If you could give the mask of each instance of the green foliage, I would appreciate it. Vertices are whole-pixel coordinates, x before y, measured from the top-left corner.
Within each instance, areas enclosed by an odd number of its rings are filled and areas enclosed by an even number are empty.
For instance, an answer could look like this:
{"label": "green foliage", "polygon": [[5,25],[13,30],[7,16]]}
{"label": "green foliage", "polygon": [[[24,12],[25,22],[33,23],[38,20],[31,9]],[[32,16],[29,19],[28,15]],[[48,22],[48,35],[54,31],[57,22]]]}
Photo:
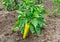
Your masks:
{"label": "green foliage", "polygon": [[30,26],[30,30],[32,34],[35,33],[35,30],[32,24]]}
{"label": "green foliage", "polygon": [[39,35],[40,37],[41,31],[40,24],[39,26],[38,24],[36,28],[35,29],[38,37]]}
{"label": "green foliage", "polygon": [[[46,12],[47,13],[44,8],[43,5],[39,4],[41,5],[38,4],[36,5],[34,0],[22,0],[24,1],[20,4],[19,5],[19,9],[16,11],[20,14],[16,17],[19,19],[17,20],[21,22],[15,24],[14,28],[19,27],[20,27],[20,31],[23,35],[24,27],[25,22],[26,23],[30,23],[30,30],[32,33],[36,32],[37,34],[37,36],[39,36],[41,32],[41,28],[44,24],[45,26],[45,20],[43,16]],[[18,25],[18,26],[17,27],[17,25]]]}
{"label": "green foliage", "polygon": [[[52,0],[53,4],[51,13],[54,14],[57,12],[60,13],[60,0]],[[57,7],[58,10],[57,11],[55,10]]]}
{"label": "green foliage", "polygon": [[56,2],[57,2],[59,6],[57,7],[59,7],[58,10],[59,14],[60,12],[60,0],[56,0]]}
{"label": "green foliage", "polygon": [[18,0],[2,0],[2,3],[5,9],[8,10],[12,10],[17,6],[18,2]]}
{"label": "green foliage", "polygon": [[59,7],[60,5],[60,0],[54,0],[54,4]]}
{"label": "green foliage", "polygon": [[60,3],[60,0],[54,0],[59,3]]}
{"label": "green foliage", "polygon": [[[14,28],[14,30],[15,32],[17,28],[20,24],[19,25],[20,21],[19,20],[15,23]],[[15,27],[16,27],[16,28],[15,29]]]}
{"label": "green foliage", "polygon": [[38,0],[38,4],[41,4],[43,1],[44,0]]}

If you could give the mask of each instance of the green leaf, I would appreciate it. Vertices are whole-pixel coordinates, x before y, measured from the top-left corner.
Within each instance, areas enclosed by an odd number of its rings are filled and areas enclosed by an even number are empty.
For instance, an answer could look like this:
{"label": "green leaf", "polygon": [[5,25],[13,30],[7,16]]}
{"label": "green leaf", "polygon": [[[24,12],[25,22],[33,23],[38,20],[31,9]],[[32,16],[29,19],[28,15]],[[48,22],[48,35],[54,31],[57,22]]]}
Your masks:
{"label": "green leaf", "polygon": [[20,10],[24,7],[22,3],[20,4],[18,4],[18,10]]}
{"label": "green leaf", "polygon": [[39,25],[35,28],[37,35],[38,36],[40,36],[41,32],[41,29]]}
{"label": "green leaf", "polygon": [[20,27],[20,33],[23,34],[24,30],[23,26],[21,29]]}
{"label": "green leaf", "polygon": [[23,19],[20,19],[20,26],[19,24],[20,28],[20,33],[23,34],[24,29],[23,26],[24,28],[24,23],[25,23]]}
{"label": "green leaf", "polygon": [[34,14],[38,14],[38,11],[34,11]]}
{"label": "green leaf", "polygon": [[34,19],[30,22],[34,25],[35,29],[38,23],[37,19]]}
{"label": "green leaf", "polygon": [[24,0],[26,4],[27,3],[28,4],[30,0]]}
{"label": "green leaf", "polygon": [[41,28],[44,24],[45,25],[46,20],[45,19],[41,19],[39,20],[38,21],[38,22]]}
{"label": "green leaf", "polygon": [[36,14],[35,17],[38,18],[41,16],[38,14]]}
{"label": "green leaf", "polygon": [[16,11],[17,13],[22,14],[24,12],[17,10]]}
{"label": "green leaf", "polygon": [[44,14],[48,14],[48,12],[44,10],[43,13]]}
{"label": "green leaf", "polygon": [[14,31],[16,31],[18,26],[19,26],[20,22],[19,20],[15,23],[14,27]]}
{"label": "green leaf", "polygon": [[30,26],[30,30],[32,34],[35,32],[34,28],[31,24]]}
{"label": "green leaf", "polygon": [[31,14],[33,11],[33,7],[31,7]]}
{"label": "green leaf", "polygon": [[22,19],[20,19],[20,25],[18,26],[23,27],[24,25],[24,20]]}
{"label": "green leaf", "polygon": [[21,18],[21,15],[19,15],[15,17],[19,18],[17,19]]}

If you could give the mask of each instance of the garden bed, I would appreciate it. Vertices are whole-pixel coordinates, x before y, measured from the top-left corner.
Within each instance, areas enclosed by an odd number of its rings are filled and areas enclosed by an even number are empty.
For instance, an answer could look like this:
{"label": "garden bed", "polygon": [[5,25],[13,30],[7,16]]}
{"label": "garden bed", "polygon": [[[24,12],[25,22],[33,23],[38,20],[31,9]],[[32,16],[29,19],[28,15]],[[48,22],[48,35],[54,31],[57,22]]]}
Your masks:
{"label": "garden bed", "polygon": [[[13,26],[17,20],[16,16],[18,15],[14,9],[14,11],[6,11],[6,10],[3,10],[3,8],[2,7],[0,8],[1,10],[0,10],[0,42],[60,42],[60,18],[59,18],[60,16],[57,16],[57,15],[52,15],[52,16],[44,15],[46,20],[46,25],[42,28],[42,31],[40,37],[37,37],[36,34],[30,34],[27,39],[23,40],[22,35],[18,31],[16,32],[13,31]],[[46,10],[50,11],[51,10],[51,3],[50,3],[51,1],[50,0],[47,0],[47,4],[45,0],[45,8],[46,8]],[[49,7],[48,6],[49,6]],[[47,8],[48,7],[48,8]]]}

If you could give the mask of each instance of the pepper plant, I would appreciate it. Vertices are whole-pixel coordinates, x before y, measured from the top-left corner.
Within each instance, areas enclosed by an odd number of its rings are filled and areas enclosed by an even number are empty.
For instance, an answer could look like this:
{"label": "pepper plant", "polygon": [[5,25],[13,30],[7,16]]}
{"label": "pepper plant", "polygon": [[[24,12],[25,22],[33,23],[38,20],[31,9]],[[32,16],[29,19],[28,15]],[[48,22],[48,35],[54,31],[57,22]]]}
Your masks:
{"label": "pepper plant", "polygon": [[37,4],[35,4],[35,0],[21,0],[24,1],[20,4],[19,5],[19,9],[15,11],[19,12],[18,13],[17,19],[18,17],[18,19],[14,26],[14,31],[16,31],[19,26],[20,33],[23,34],[23,39],[27,38],[25,37],[28,36],[29,30],[31,33],[35,33],[36,32],[38,37],[39,35],[40,37],[41,31],[41,29],[44,24],[45,26],[45,19],[43,15],[47,13],[44,8],[43,5],[39,4],[41,5]]}
{"label": "pepper plant", "polygon": [[5,9],[8,10],[13,10],[18,4],[18,0],[2,0],[2,3]]}

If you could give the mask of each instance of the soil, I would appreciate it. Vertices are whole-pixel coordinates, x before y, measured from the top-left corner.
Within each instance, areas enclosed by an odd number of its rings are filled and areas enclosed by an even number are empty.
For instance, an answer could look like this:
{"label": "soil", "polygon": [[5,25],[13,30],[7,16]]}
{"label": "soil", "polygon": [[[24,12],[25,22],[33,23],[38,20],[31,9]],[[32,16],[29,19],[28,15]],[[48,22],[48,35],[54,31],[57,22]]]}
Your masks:
{"label": "soil", "polygon": [[[40,37],[37,37],[36,34],[31,34],[25,39],[22,38],[22,36],[18,31],[16,32],[13,31],[13,26],[17,20],[16,16],[18,15],[15,10],[13,11],[9,11],[3,10],[3,7],[0,1],[0,42],[60,42],[60,16],[58,15],[54,15],[50,16],[48,15],[44,15],[46,20],[46,24],[42,29],[42,31]],[[49,12],[51,9],[52,3],[51,5],[51,0],[44,0],[46,1],[42,4],[44,4],[47,11]]]}

